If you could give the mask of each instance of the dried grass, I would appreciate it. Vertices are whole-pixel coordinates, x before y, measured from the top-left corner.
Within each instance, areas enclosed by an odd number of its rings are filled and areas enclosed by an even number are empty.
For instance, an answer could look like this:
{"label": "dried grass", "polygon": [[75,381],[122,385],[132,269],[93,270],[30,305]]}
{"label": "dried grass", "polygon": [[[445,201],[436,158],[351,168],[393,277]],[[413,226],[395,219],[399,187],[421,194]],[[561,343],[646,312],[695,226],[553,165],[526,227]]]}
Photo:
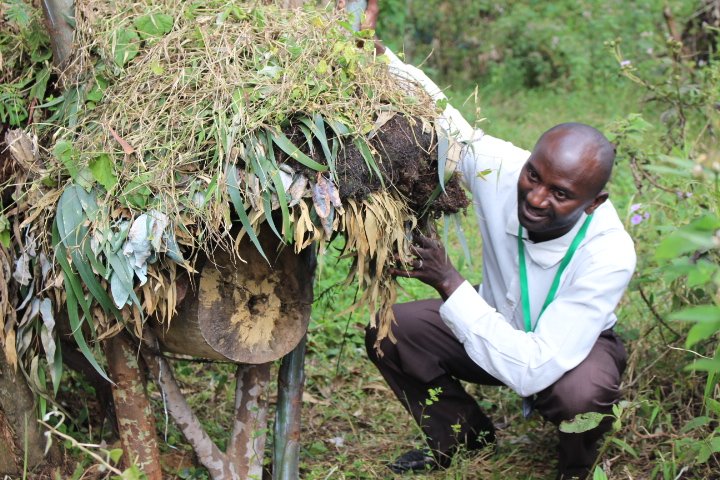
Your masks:
{"label": "dried grass", "polygon": [[[15,225],[25,220],[26,238],[35,237],[41,249],[52,259],[51,225],[60,206],[56,203],[68,186],[79,185],[95,193],[99,213],[87,216],[85,242],[91,242],[94,256],[110,270],[102,244],[123,235],[123,230],[143,213],[155,211],[167,216],[170,235],[180,244],[184,268],[193,271],[193,260],[199,250],[211,254],[216,247],[235,250],[240,238],[229,234],[241,208],[248,214],[241,236],[259,231],[259,224],[283,217],[277,233],[298,251],[315,241],[321,248],[336,232],[348,236],[346,254],[356,259],[350,276],[365,290],[361,302],[380,312],[382,333],[389,333],[396,284],[384,271],[394,251],[406,256],[409,248],[404,225],[416,225],[416,215],[390,185],[366,198],[339,203],[333,169],[337,150],[369,134],[380,112],[391,110],[431,124],[437,109],[424,92],[389,75],[384,58],[376,58],[370,44],[359,50],[354,36],[334,12],[285,11],[272,6],[167,0],[160,2],[77,2],[76,51],[61,80],[66,90],[57,123],[41,130],[41,144],[54,147],[41,151],[41,162],[19,186]],[[168,289],[158,271],[168,269],[165,259],[151,267],[146,288],[134,283],[139,300],[134,304],[151,314],[158,309],[167,319],[174,306],[173,289]],[[303,119],[310,119],[316,126],[300,145],[298,134],[292,141],[328,172],[312,174],[299,156],[279,147],[277,139]],[[35,278],[38,292],[59,284],[58,277]],[[117,330],[112,321],[98,320],[99,336]],[[173,249],[166,237],[154,253],[163,254]],[[238,179],[238,198],[232,198],[233,178]],[[380,157],[372,151],[368,171]],[[123,318],[140,318],[125,308]],[[107,290],[111,275],[99,279]]]}

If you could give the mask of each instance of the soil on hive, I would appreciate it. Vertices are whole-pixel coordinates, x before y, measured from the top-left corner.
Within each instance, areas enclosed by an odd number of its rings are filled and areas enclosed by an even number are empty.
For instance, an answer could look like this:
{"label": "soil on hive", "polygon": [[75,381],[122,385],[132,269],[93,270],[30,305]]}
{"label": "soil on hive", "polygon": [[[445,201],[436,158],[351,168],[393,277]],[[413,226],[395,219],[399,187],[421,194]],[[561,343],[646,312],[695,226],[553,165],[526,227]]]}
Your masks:
{"label": "soil on hive", "polygon": [[[424,131],[421,123],[400,115],[396,115],[384,124],[370,142],[371,146],[379,153],[378,167],[382,174],[386,188],[394,188],[405,198],[410,208],[418,214],[424,210],[429,199],[438,186],[437,159],[437,138],[431,133]],[[339,192],[342,199],[363,199],[373,192],[383,188],[378,176],[371,171],[361,153],[355,145],[346,142],[339,152],[336,164]],[[427,210],[432,215],[443,213],[456,213],[469,205],[469,201],[456,176],[452,176],[445,186],[445,191],[434,200]],[[321,161],[322,151],[319,145],[314,145],[314,153],[305,152],[317,161]],[[290,136],[298,145],[302,134],[291,131]]]}

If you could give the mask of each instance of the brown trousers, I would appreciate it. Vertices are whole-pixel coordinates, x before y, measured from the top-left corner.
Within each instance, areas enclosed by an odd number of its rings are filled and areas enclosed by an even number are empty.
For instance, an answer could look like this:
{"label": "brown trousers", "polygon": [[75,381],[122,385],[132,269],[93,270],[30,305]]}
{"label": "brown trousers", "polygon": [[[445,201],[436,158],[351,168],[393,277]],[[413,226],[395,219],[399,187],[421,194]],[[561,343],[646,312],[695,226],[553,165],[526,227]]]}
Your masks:
{"label": "brown trousers", "polygon": [[[382,356],[374,348],[377,331],[368,327],[366,333],[366,345],[369,357],[378,368],[393,391],[421,428],[439,463],[447,465],[456,449],[461,445],[473,451],[495,441],[495,434],[492,422],[480,409],[476,400],[465,391],[459,380],[485,385],[503,385],[469,358],[464,348],[440,318],[438,310],[442,303],[438,298],[401,304],[393,306],[397,324],[392,327],[397,343],[384,339],[381,343]],[[583,412],[609,413],[620,397],[620,378],[625,368],[626,352],[621,342],[612,330],[607,330],[600,336],[587,358],[575,368],[567,372],[555,383],[537,394],[534,406],[544,417],[556,425]],[[585,478],[597,456],[598,440],[609,430],[611,423],[609,418],[595,429],[581,434],[559,433],[558,464],[558,478]],[[430,398],[429,389],[442,389],[436,401],[426,402]]]}

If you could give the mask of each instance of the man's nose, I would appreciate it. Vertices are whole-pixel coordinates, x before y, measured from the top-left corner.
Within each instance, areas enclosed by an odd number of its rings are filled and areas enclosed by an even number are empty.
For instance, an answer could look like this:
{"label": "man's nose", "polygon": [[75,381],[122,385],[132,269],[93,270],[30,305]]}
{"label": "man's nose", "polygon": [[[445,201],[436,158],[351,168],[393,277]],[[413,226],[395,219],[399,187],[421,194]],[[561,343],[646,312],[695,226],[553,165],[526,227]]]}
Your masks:
{"label": "man's nose", "polygon": [[547,208],[548,204],[548,195],[549,193],[547,189],[543,187],[536,187],[529,192],[527,196],[527,200],[531,207],[539,209]]}

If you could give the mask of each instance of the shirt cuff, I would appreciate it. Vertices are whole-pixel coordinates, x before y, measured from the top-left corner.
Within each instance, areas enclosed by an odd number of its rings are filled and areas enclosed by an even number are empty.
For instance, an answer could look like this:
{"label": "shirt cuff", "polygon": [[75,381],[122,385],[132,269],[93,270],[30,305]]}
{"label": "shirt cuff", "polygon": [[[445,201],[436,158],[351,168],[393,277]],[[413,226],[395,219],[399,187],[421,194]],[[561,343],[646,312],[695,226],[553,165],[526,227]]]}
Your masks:
{"label": "shirt cuff", "polygon": [[479,294],[469,282],[465,281],[452,293],[439,309],[439,312],[442,319],[461,343],[464,343],[479,319],[495,311]]}

